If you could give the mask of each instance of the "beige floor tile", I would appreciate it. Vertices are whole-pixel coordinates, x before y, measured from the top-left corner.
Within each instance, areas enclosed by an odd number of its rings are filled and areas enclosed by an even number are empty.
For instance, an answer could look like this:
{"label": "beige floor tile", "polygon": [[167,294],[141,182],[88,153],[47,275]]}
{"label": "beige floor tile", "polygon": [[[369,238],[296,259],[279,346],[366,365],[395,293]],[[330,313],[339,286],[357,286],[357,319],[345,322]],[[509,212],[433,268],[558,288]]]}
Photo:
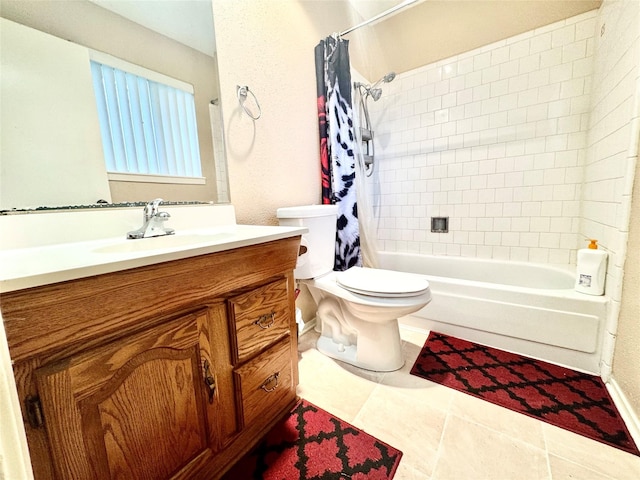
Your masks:
{"label": "beige floor tile", "polygon": [[451,405],[451,413],[470,421],[480,424],[529,444],[540,449],[545,449],[541,421],[461,392],[456,392]]}
{"label": "beige floor tile", "polygon": [[[310,348],[302,352],[299,364],[299,374],[300,380],[298,388],[298,395],[312,403],[317,405],[351,424],[375,387],[377,382],[365,377],[369,374],[356,371],[341,363],[327,357],[314,349]],[[301,337],[313,334],[309,332]]]}
{"label": "beige floor tile", "polygon": [[428,475],[409,464],[405,458],[403,458],[392,480],[429,480],[430,478]]}
{"label": "beige floor tile", "polygon": [[625,480],[623,479],[636,480],[640,478],[640,457],[625,452],[615,448],[551,425],[543,424],[543,430],[549,454],[556,456],[615,479]]}
{"label": "beige floor tile", "polygon": [[439,408],[448,409],[454,391],[450,389],[416,376],[409,374],[427,338],[426,334],[404,329],[400,329],[401,335],[403,342],[402,350],[405,361],[404,367],[396,371],[386,373],[380,382],[385,385],[407,390],[407,393],[415,394],[420,402],[426,401]]}
{"label": "beige floor tile", "polygon": [[422,405],[428,405],[445,411],[449,410],[453,398],[456,393],[454,390],[430,381],[409,374],[408,371],[400,371],[386,374],[380,383],[384,387],[395,390],[411,398],[413,402]]}
{"label": "beige floor tile", "polygon": [[437,480],[484,479],[499,480],[503,479],[534,480],[550,479],[545,451],[473,422],[468,421],[454,415],[448,415],[447,420],[436,466],[432,479]]}
{"label": "beige floor tile", "polygon": [[446,415],[445,411],[419,401],[414,396],[392,387],[381,385],[372,392],[364,406],[356,418],[355,425],[382,440],[399,449],[403,452],[403,462],[426,475],[430,475],[434,466]]}
{"label": "beige floor tile", "polygon": [[412,352],[411,344],[404,344],[403,349],[406,360],[404,366],[397,371],[385,373],[380,382],[383,385],[394,388],[414,397],[415,401],[421,404],[426,403],[444,410],[448,409],[456,391],[417,376],[411,375],[410,372],[417,356],[417,352]]}
{"label": "beige floor tile", "polygon": [[550,455],[549,458],[552,480],[573,480],[577,479],[584,480],[612,480],[613,477],[605,476],[602,473],[591,470],[585,467],[561,458],[554,455]]}

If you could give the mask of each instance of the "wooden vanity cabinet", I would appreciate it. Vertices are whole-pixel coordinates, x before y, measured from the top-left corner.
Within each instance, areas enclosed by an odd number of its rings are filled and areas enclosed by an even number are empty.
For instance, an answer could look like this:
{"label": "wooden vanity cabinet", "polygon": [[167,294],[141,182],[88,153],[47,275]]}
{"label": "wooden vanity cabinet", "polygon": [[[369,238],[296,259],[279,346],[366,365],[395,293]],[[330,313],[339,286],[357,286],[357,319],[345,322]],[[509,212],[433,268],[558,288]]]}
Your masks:
{"label": "wooden vanity cabinet", "polygon": [[36,479],[119,479],[218,478],[258,441],[295,404],[298,379],[293,271],[298,251],[299,237],[8,293],[0,297],[33,466]]}

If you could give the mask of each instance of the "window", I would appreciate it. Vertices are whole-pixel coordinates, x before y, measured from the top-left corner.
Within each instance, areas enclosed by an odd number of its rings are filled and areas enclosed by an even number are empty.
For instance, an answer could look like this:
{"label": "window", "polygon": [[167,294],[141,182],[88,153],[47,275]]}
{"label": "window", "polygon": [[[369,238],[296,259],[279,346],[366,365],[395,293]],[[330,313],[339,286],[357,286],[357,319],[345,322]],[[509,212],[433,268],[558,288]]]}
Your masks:
{"label": "window", "polygon": [[98,52],[91,52],[91,68],[100,124],[106,167],[110,180],[116,180],[173,183],[203,183],[197,132],[193,86]]}

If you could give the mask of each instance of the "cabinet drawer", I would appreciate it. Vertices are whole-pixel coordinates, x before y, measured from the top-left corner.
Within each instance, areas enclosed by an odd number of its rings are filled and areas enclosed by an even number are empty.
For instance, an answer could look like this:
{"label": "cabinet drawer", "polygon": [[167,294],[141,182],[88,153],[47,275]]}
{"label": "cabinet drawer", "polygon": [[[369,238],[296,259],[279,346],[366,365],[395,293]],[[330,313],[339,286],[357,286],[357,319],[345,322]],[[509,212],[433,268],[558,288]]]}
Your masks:
{"label": "cabinet drawer", "polygon": [[243,362],[287,333],[290,328],[288,289],[287,279],[282,279],[241,295],[229,299],[229,308],[231,319],[231,333],[235,332],[235,348],[233,352],[234,365]]}
{"label": "cabinet drawer", "polygon": [[270,349],[238,368],[234,373],[238,392],[241,398],[238,399],[238,405],[241,405],[240,420],[243,425],[250,425],[259,418],[268,419],[274,418],[271,412],[277,412],[295,397],[295,388],[293,384],[292,361],[294,357],[291,348],[290,336],[287,336]]}

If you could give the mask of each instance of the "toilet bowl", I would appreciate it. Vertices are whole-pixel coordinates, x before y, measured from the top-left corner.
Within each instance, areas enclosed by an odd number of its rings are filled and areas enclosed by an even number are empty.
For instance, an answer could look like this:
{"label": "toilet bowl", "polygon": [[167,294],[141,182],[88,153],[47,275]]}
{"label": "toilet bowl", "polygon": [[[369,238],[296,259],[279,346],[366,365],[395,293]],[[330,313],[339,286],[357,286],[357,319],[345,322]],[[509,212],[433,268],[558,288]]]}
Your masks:
{"label": "toilet bowl", "polygon": [[383,372],[397,370],[404,365],[398,322],[398,317],[416,312],[431,301],[431,293],[428,282],[424,276],[394,271],[361,267],[353,267],[345,271],[332,271],[336,230],[337,210],[336,205],[312,205],[314,206],[281,208],[276,212],[281,225],[308,227],[309,232],[302,237],[301,243],[303,247],[293,276],[306,285],[317,305],[316,328],[321,334],[317,342],[317,349],[326,355],[364,369]]}
{"label": "toilet bowl", "polygon": [[422,308],[431,301],[431,293],[427,280],[421,276],[386,270],[356,267],[343,272],[332,272],[315,279],[304,281],[318,306],[316,321],[321,335],[317,343],[317,349],[328,356],[368,370],[385,372],[399,369],[404,365],[398,321],[399,317],[410,314]]}

